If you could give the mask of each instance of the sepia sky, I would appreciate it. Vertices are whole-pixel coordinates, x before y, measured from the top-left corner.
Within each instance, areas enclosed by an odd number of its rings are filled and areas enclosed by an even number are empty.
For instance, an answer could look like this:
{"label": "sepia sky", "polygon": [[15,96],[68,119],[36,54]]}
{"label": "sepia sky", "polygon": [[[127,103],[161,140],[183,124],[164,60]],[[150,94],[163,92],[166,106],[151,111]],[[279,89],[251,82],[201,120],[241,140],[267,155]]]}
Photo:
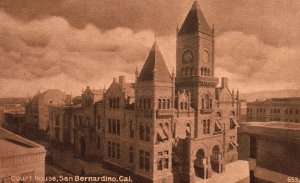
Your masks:
{"label": "sepia sky", "polygon": [[[48,88],[56,88],[74,95],[80,94],[81,90],[88,85],[92,88],[108,87],[114,77],[125,74],[127,81],[134,81],[134,72],[136,67],[141,68],[153,42],[155,32],[161,50],[170,71],[175,64],[175,32],[177,24],[181,25],[193,2],[189,0],[91,0],[84,1],[74,0],[19,0],[0,0],[0,97],[20,97],[34,94],[39,90],[43,91]],[[216,77],[225,76],[229,78],[231,88],[239,88],[241,92],[251,92],[265,90],[274,90],[300,88],[300,0],[198,0],[199,4],[209,24],[214,24],[216,31],[216,53],[215,57],[216,67]]]}

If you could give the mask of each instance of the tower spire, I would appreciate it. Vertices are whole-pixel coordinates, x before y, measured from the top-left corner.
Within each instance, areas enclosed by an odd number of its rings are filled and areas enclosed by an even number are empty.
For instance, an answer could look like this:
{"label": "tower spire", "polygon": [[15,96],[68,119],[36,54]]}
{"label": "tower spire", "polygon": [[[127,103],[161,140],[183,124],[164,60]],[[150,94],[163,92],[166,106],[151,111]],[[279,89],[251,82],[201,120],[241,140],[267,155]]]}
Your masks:
{"label": "tower spire", "polygon": [[185,19],[183,24],[179,31],[179,35],[183,34],[187,34],[191,33],[200,32],[211,35],[212,34],[212,30],[208,24],[200,7],[197,1],[194,1],[194,2],[188,14]]}

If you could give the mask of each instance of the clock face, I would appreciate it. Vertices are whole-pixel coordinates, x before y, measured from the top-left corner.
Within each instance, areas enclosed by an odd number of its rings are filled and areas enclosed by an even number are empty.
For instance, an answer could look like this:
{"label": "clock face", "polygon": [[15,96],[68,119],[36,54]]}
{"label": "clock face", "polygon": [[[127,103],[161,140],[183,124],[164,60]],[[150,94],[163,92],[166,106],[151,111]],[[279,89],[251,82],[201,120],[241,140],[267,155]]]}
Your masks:
{"label": "clock face", "polygon": [[188,50],[184,52],[183,57],[183,62],[186,63],[192,63],[193,61],[193,55],[192,51]]}
{"label": "clock face", "polygon": [[206,51],[205,50],[202,54],[202,56],[203,62],[207,63],[210,62],[210,57],[208,52]]}

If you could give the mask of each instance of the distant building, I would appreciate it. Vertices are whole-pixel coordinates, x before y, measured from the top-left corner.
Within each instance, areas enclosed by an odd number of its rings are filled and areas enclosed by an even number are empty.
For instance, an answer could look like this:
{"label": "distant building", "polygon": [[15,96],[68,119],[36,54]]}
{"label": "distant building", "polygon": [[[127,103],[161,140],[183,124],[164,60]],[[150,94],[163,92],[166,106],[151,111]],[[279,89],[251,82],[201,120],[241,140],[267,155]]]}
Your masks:
{"label": "distant building", "polygon": [[249,139],[244,142],[243,146],[245,155],[242,156],[249,158],[250,168],[250,176],[251,182],[259,183],[272,182],[276,183],[289,182],[299,182],[300,176],[299,172],[300,164],[300,160],[299,156],[300,152],[300,124],[293,123],[279,122],[268,122],[264,123],[258,122],[247,122],[241,124],[240,130],[243,135]]}
{"label": "distant building", "polygon": [[25,105],[28,100],[25,98],[0,98],[0,126],[15,132],[19,132],[19,127],[24,124]]}
{"label": "distant building", "polygon": [[245,100],[239,100],[238,103],[238,120],[239,124],[241,122],[246,122],[247,120],[247,101]]}
{"label": "distant building", "polygon": [[44,182],[45,172],[45,156],[46,152],[44,147],[15,134],[0,127],[0,183],[13,182],[35,182],[39,183]]}
{"label": "distant building", "polygon": [[273,98],[260,101],[259,100],[252,102],[248,102],[247,105],[247,121],[259,121],[264,122],[273,121],[292,122],[299,123],[300,121],[300,98],[298,97],[292,97],[288,98]]}
{"label": "distant building", "polygon": [[63,145],[69,145],[75,148],[75,155],[90,156],[96,154],[96,131],[96,126],[95,122],[96,114],[96,103],[103,99],[103,91],[99,90],[91,89],[88,86],[82,93],[81,97],[73,97],[73,104],[69,106],[61,105],[49,105],[50,119],[51,123],[49,125],[51,138],[57,142]]}
{"label": "distant building", "polygon": [[26,126],[30,126],[34,129],[38,129],[44,131],[45,131],[50,128],[49,127],[49,106],[70,106],[71,104],[71,96],[67,95],[60,91],[55,89],[49,89],[42,93],[38,92],[34,97],[30,98],[27,104],[26,105],[26,116],[25,114],[26,122]]}

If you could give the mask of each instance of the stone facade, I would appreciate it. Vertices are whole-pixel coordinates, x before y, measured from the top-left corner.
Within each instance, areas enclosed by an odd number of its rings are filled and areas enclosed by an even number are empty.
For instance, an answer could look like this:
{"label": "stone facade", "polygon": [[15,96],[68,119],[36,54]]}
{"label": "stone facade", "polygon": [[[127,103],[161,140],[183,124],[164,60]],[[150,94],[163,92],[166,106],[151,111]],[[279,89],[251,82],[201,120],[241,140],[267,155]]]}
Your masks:
{"label": "stone facade", "polygon": [[[108,163],[122,168],[153,182],[196,182],[202,179],[208,179],[215,173],[224,173],[226,164],[237,160],[237,129],[238,125],[236,119],[237,101],[233,91],[229,90],[227,78],[222,78],[221,87],[217,87],[218,79],[214,77],[214,30],[210,29],[196,1],[190,11],[182,27],[177,34],[177,57],[176,78],[174,72],[170,75],[157,43],[154,43],[150,52],[140,73],[137,70],[135,83],[126,83],[125,78],[121,76],[117,82],[116,78],[104,94],[100,116],[100,123],[102,131],[101,142],[103,160]],[[194,31],[188,26],[195,27],[200,21],[206,25],[197,25]]]}
{"label": "stone facade", "polygon": [[248,102],[247,105],[247,121],[259,121],[263,122],[274,121],[278,121],[291,122],[300,123],[300,98],[294,97],[290,97],[292,98],[275,98],[267,99],[263,101]]}
{"label": "stone facade", "polygon": [[45,155],[46,153],[45,148],[39,145],[12,133],[0,127],[0,148],[1,146],[0,155],[0,182],[38,182],[36,183],[44,182],[45,174]]}
{"label": "stone facade", "polygon": [[195,2],[189,12],[181,28],[177,30],[176,70],[170,74],[160,50],[157,42],[154,43],[140,72],[136,70],[134,83],[126,82],[124,75],[119,77],[118,81],[115,77],[109,88],[102,91],[102,95],[96,100],[94,92],[88,88],[83,93],[81,99],[76,98],[76,104],[68,108],[70,117],[65,123],[70,123],[69,134],[71,141],[74,145],[75,154],[81,157],[88,156],[96,156],[103,160],[104,164],[121,169],[133,175],[137,181],[161,183],[166,182],[196,182],[210,178],[215,174],[225,173],[225,165],[237,160],[237,130],[238,124],[236,119],[237,111],[237,96],[229,88],[227,78],[222,78],[221,86],[217,87],[219,80],[214,75],[214,30],[209,27],[197,2]]}

